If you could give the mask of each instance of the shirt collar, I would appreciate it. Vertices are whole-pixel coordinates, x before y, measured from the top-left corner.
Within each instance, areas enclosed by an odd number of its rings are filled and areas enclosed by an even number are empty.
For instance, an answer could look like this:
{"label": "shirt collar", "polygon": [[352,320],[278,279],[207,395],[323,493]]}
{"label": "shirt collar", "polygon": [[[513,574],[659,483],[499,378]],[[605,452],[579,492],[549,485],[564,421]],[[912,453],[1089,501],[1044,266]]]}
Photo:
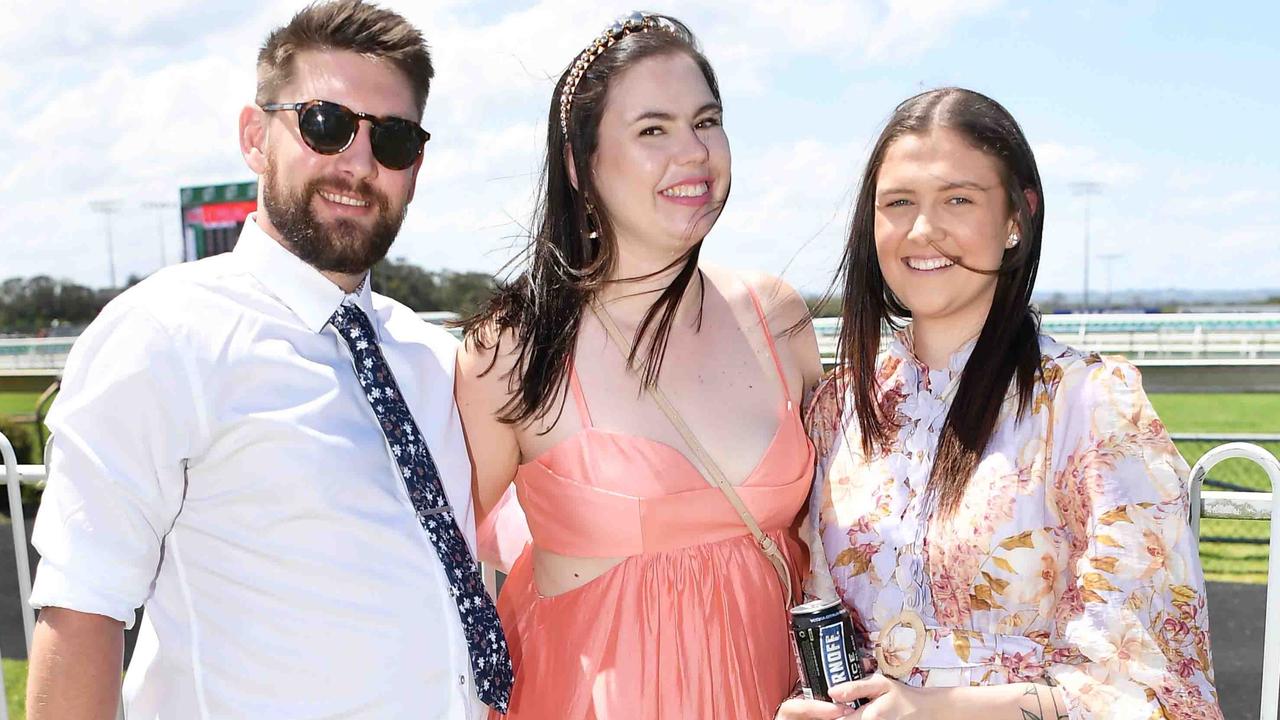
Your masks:
{"label": "shirt collar", "polygon": [[912,326],[908,326],[895,332],[889,346],[889,352],[894,355],[915,365],[920,369],[935,372],[940,370],[945,371],[948,379],[958,376],[964,369],[978,339],[977,335],[965,342],[955,351],[950,355],[946,368],[927,368],[914,353]]}
{"label": "shirt collar", "polygon": [[356,293],[348,295],[319,271],[288,250],[259,227],[254,213],[247,218],[234,250],[234,255],[250,273],[284,304],[313,332],[321,332],[339,306],[344,303],[355,305],[365,312],[380,335],[380,330],[373,310],[372,297],[367,275]]}

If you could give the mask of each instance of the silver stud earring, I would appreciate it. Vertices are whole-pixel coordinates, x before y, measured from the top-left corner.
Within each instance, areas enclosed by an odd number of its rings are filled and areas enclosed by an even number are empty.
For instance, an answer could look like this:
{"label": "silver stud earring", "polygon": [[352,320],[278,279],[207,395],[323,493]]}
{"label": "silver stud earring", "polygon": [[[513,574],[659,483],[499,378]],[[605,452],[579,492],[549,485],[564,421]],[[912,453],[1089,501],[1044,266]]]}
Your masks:
{"label": "silver stud earring", "polygon": [[1010,234],[1007,240],[1006,244],[1006,248],[1009,249],[1016,247],[1020,240],[1020,237],[1018,233],[1015,232]]}

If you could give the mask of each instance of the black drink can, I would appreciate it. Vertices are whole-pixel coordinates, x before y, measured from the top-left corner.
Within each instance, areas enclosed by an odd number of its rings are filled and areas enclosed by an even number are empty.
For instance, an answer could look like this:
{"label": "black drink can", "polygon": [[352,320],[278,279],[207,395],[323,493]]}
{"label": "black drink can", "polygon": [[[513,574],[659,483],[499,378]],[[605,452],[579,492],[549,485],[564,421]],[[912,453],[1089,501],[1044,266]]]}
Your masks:
{"label": "black drink can", "polygon": [[[829,688],[835,685],[864,677],[859,638],[848,611],[838,599],[835,600],[816,600],[791,608],[791,622],[804,694],[806,698],[830,701]],[[851,703],[851,707],[859,707],[867,702],[861,699]]]}

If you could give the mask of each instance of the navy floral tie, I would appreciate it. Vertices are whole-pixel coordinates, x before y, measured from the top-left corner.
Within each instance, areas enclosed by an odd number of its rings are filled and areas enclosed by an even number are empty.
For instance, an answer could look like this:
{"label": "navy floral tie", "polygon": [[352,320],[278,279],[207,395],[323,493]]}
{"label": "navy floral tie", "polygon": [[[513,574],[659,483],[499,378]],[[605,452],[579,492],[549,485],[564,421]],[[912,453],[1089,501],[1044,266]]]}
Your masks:
{"label": "navy floral tie", "polygon": [[329,320],[351,349],[357,377],[372,407],[395,458],[417,516],[434,547],[445,570],[466,638],[478,696],[489,706],[506,713],[513,681],[510,657],[495,607],[484,586],[479,566],[475,561],[458,526],[429,450],[399,390],[391,371],[377,343],[373,327],[361,308],[343,304]]}

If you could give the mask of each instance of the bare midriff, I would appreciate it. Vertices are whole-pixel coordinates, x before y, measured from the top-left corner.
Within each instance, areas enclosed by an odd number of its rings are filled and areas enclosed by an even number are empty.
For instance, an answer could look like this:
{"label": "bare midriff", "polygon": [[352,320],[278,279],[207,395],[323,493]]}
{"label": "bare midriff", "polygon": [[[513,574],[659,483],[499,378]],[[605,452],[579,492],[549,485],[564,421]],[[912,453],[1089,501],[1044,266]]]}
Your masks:
{"label": "bare midriff", "polygon": [[624,561],[627,557],[577,557],[561,555],[550,551],[540,549],[535,546],[532,551],[533,575],[537,593],[543,597],[553,597],[579,588],[602,576]]}

